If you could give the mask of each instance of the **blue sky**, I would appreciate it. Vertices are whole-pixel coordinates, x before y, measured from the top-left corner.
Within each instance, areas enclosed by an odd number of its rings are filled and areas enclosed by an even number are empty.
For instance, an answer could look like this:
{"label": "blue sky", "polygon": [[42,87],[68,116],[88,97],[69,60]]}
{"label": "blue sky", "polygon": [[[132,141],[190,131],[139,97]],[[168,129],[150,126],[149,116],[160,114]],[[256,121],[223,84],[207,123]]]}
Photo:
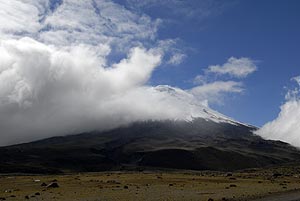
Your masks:
{"label": "blue sky", "polygon": [[[284,97],[286,93],[285,86],[289,88],[291,84],[290,79],[300,74],[300,28],[299,24],[300,16],[300,1],[294,0],[285,1],[275,0],[257,0],[249,1],[246,0],[242,1],[203,1],[207,4],[198,3],[202,1],[188,1],[192,6],[186,8],[183,13],[177,12],[176,5],[168,7],[153,1],[151,6],[147,5],[139,8],[153,18],[161,18],[165,21],[162,25],[158,33],[158,38],[179,38],[181,47],[187,55],[186,59],[180,64],[176,66],[166,66],[162,68],[158,68],[152,77],[151,83],[156,84],[168,84],[184,88],[189,88],[194,84],[190,81],[197,75],[203,73],[203,69],[210,65],[221,64],[225,63],[228,58],[232,56],[237,57],[248,57],[256,61],[258,70],[244,80],[243,79],[245,90],[242,94],[231,94],[226,97],[223,104],[212,104],[211,107],[242,122],[247,122],[259,126],[275,118],[278,114],[280,110],[280,106],[284,101]],[[208,14],[202,15],[197,6],[207,9]],[[195,12],[193,16],[188,16],[185,12]],[[211,4],[207,7],[208,2],[216,2]],[[174,10],[167,12],[170,7]]]}

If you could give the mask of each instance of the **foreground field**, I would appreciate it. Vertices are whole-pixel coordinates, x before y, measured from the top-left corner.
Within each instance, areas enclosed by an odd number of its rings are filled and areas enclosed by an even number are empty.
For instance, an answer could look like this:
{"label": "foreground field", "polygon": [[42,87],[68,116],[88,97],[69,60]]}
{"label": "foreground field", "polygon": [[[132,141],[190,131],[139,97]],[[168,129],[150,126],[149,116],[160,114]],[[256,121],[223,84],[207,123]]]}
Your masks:
{"label": "foreground field", "polygon": [[[270,195],[286,192],[296,193],[300,187],[299,170],[294,168],[291,174],[285,169],[277,169],[275,170],[251,170],[244,172],[229,173],[213,172],[114,172],[91,173],[62,175],[43,175],[20,176],[4,175],[0,176],[0,200],[62,200],[83,201],[118,200],[195,200],[199,201],[216,200],[251,200]],[[58,184],[58,188],[54,186],[50,184]]]}

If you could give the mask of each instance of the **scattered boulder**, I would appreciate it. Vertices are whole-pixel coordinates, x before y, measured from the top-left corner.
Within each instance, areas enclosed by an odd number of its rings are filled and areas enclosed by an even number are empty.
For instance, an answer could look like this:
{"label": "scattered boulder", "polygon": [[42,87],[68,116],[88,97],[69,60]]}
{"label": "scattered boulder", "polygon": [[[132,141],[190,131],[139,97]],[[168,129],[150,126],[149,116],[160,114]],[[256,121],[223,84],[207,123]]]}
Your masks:
{"label": "scattered boulder", "polygon": [[215,201],[211,198],[209,198],[208,201]]}
{"label": "scattered boulder", "polygon": [[124,189],[128,189],[129,188],[126,184],[124,187]]}
{"label": "scattered boulder", "polygon": [[236,187],[238,186],[234,184],[230,184],[230,187]]}
{"label": "scattered boulder", "polygon": [[0,200],[6,200],[6,198],[2,197],[0,197]]}
{"label": "scattered boulder", "polygon": [[36,192],[35,195],[42,195],[38,192]]}
{"label": "scattered boulder", "polygon": [[48,186],[47,184],[47,188],[58,188],[59,187],[58,183],[54,182],[52,184],[51,182]]}
{"label": "scattered boulder", "polygon": [[25,199],[29,199],[29,196],[27,195],[26,194]]}
{"label": "scattered boulder", "polygon": [[41,186],[47,186],[47,184],[46,183],[42,183]]}
{"label": "scattered boulder", "polygon": [[273,177],[279,177],[283,175],[280,173],[275,173],[274,172]]}

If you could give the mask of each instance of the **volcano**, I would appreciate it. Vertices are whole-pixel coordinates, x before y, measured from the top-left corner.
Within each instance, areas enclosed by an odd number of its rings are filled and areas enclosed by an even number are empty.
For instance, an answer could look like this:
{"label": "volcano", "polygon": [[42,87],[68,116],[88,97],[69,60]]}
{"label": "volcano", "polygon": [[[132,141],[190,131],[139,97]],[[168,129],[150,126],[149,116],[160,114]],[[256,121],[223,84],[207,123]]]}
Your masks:
{"label": "volcano", "polygon": [[185,119],[159,120],[139,121],[108,130],[86,132],[74,135],[59,136],[28,143],[13,145],[0,148],[0,173],[52,173],[118,170],[170,169],[206,170],[229,171],[250,168],[262,167],[300,161],[300,150],[286,143],[279,141],[266,140],[255,134],[256,127],[236,121],[211,109],[205,105],[194,102],[181,91],[167,86],[157,86],[156,91],[170,94],[175,98],[190,106],[191,113],[195,115]]}
{"label": "volcano", "polygon": [[298,161],[300,158],[300,151],[296,148],[286,143],[279,141],[265,140],[252,133],[257,128],[237,123],[232,123],[217,122],[201,118],[197,118],[190,121],[157,121],[137,122],[126,126],[103,132],[96,131],[74,135],[55,137],[29,143],[10,146],[0,148],[0,173],[10,173],[14,172],[23,173],[51,173],[120,170],[169,169],[210,170],[227,171],[281,164]]}

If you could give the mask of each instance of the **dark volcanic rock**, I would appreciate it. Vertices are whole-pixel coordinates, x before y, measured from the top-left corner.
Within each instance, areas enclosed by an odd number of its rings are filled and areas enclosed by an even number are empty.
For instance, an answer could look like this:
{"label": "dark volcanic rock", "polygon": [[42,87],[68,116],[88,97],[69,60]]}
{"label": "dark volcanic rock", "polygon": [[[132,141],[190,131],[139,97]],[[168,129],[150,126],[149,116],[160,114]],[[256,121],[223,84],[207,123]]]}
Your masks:
{"label": "dark volcanic rock", "polygon": [[93,171],[116,170],[141,170],[157,168],[187,169],[200,170],[216,170],[229,171],[246,168],[260,167],[298,161],[300,158],[300,151],[286,143],[278,141],[265,140],[251,132],[257,128],[240,124],[219,123],[199,118],[191,122],[183,121],[159,121],[141,122],[104,132],[98,132],[98,131],[76,135],[71,135],[63,137],[55,137],[30,143],[23,144],[5,147],[0,147],[0,173],[10,173],[15,172],[20,173],[38,173],[57,174],[66,171]]}
{"label": "dark volcanic rock", "polygon": [[46,187],[49,188],[58,188],[59,187],[58,183],[54,182],[52,183],[51,183]]}
{"label": "dark volcanic rock", "polygon": [[41,186],[47,186],[47,184],[46,183],[42,183]]}

